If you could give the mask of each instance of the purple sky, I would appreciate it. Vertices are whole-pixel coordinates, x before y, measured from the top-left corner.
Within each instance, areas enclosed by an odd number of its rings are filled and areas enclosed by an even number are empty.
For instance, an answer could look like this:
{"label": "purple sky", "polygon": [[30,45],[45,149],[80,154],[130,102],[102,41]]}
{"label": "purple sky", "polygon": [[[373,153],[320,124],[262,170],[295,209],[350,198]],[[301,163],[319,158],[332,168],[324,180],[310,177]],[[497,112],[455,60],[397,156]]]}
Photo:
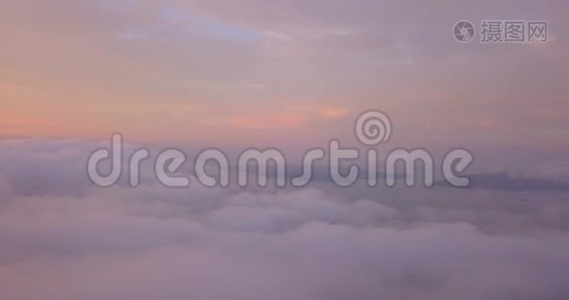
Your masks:
{"label": "purple sky", "polygon": [[[0,299],[37,300],[222,300],[378,300],[422,299],[499,300],[568,299],[569,291],[569,135],[569,1],[519,1],[239,0],[0,0],[0,268]],[[129,150],[146,145],[153,150],[171,146],[183,147],[191,157],[204,148],[216,146],[233,155],[248,147],[275,147],[296,155],[314,147],[324,147],[331,138],[342,140],[342,145],[364,147],[355,140],[353,128],[357,115],[372,108],[387,113],[393,124],[392,139],[378,149],[423,147],[433,152],[439,166],[441,154],[456,146],[469,149],[475,156],[471,188],[394,189],[338,188],[321,181],[304,189],[254,190],[212,188],[166,189],[151,179],[145,168],[141,187],[130,188],[123,184],[105,190],[94,186],[86,178],[85,163],[91,151],[107,145],[112,133],[122,132]],[[482,20],[548,21],[548,43],[480,43]],[[477,32],[471,43],[459,43],[453,36],[453,27],[460,19],[472,21]]]}

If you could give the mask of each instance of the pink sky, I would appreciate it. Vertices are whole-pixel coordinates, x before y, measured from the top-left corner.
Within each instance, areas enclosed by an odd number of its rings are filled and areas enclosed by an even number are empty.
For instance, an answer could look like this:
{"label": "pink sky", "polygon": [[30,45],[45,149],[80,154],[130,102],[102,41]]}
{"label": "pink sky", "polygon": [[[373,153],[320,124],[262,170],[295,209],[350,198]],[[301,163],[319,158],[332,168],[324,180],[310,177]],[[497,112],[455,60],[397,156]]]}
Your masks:
{"label": "pink sky", "polygon": [[[537,148],[554,151],[568,148],[566,136],[569,125],[569,43],[565,40],[569,7],[566,1],[429,1],[342,1],[338,0],[296,1],[214,1],[208,0],[170,1],[128,0],[72,1],[7,0],[0,3],[0,35],[4,41],[0,51],[0,136],[106,139],[114,132],[122,132],[129,141],[138,142],[221,144],[235,146],[286,144],[302,148],[315,141],[321,143],[332,137],[349,138],[355,116],[366,109],[380,109],[389,114],[395,124],[397,146],[431,145],[440,148],[455,145],[475,146],[487,152],[503,149]],[[484,19],[545,20],[550,22],[549,43],[485,45],[475,41],[466,45],[456,42],[452,35],[452,26],[460,19],[469,19],[477,25]]]}
{"label": "pink sky", "polygon": [[[427,1],[327,0],[0,0],[0,299],[5,300],[281,300],[442,300],[510,300],[569,299],[569,22],[569,0],[433,0]],[[391,141],[378,146],[378,170],[361,164],[360,181],[345,189],[333,184],[325,169],[334,163],[331,154],[315,163],[310,185],[302,188],[247,187],[205,187],[194,175],[195,156],[204,148],[217,147],[230,157],[229,176],[238,175],[236,155],[248,147],[277,148],[286,154],[287,180],[309,165],[293,156],[315,147],[326,147],[331,138],[341,141],[341,146],[370,149],[355,140],[353,128],[357,115],[370,109],[385,111],[392,123]],[[374,187],[365,184],[364,176],[386,170],[384,158],[390,149],[422,147],[432,153],[437,175],[446,169],[442,156],[455,146],[468,149],[476,159],[462,174],[471,178],[470,188],[453,188],[437,180],[435,187],[386,187],[383,176]],[[458,20],[471,20],[478,31],[482,20],[548,20],[549,42],[483,44],[478,40],[460,44],[452,35]],[[118,131],[124,138],[122,175],[113,187],[101,188],[89,180],[88,161],[96,149],[109,148],[110,136]],[[188,158],[177,171],[168,166],[160,172],[156,156],[168,146],[183,149]],[[136,171],[132,152],[143,147],[151,150],[151,157],[140,162],[140,185],[133,187],[126,178]],[[192,179],[188,188],[169,188],[157,180],[161,172]],[[98,167],[121,166],[117,155]],[[360,151],[360,161],[372,151]]]}

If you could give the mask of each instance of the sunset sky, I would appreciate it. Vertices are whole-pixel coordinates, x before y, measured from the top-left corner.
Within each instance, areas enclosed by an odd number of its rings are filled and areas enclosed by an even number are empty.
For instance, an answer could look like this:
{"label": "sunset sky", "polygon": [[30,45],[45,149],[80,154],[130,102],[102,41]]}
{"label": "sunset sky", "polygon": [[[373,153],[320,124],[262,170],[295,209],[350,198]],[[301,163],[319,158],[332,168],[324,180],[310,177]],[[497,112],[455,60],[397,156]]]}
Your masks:
{"label": "sunset sky", "polygon": [[[224,143],[238,146],[287,143],[303,146],[310,141],[322,142],[334,136],[351,134],[353,120],[358,113],[369,108],[381,109],[390,115],[396,125],[398,142],[403,145],[442,144],[474,145],[482,148],[513,149],[541,147],[539,151],[568,150],[567,134],[569,115],[569,44],[566,39],[568,4],[564,1],[484,1],[386,1],[366,0],[218,1],[204,0],[174,1],[110,0],[68,1],[3,0],[0,5],[1,35],[0,62],[1,136],[106,139],[117,130],[133,141]],[[452,37],[452,26],[461,19],[471,20],[478,28],[483,19],[548,20],[549,24],[549,43],[493,44],[469,43],[459,43]]]}
{"label": "sunset sky", "polygon": [[[569,296],[569,0],[433,0],[427,1],[331,0],[0,0],[0,299],[13,300],[403,300],[567,300]],[[155,152],[171,146],[186,150],[190,159],[203,149],[217,147],[232,155],[251,147],[275,147],[295,157],[314,147],[325,147],[332,138],[347,146],[368,149],[353,136],[356,117],[369,109],[386,113],[394,126],[390,141],[379,146],[380,159],[389,149],[421,147],[434,155],[438,173],[442,156],[456,146],[470,151],[475,158],[467,173],[473,185],[462,190],[439,184],[432,188],[340,188],[323,179],[305,188],[276,190],[192,187],[185,189],[166,188],[152,179],[152,164],[144,165],[141,186],[129,188],[124,177],[109,189],[98,188],[86,177],[86,162],[91,152],[109,145],[112,133],[122,133],[127,150],[145,146]],[[548,21],[548,42],[481,43],[481,23],[486,20]],[[473,22],[477,36],[466,44],[453,37],[453,28],[461,19]]]}

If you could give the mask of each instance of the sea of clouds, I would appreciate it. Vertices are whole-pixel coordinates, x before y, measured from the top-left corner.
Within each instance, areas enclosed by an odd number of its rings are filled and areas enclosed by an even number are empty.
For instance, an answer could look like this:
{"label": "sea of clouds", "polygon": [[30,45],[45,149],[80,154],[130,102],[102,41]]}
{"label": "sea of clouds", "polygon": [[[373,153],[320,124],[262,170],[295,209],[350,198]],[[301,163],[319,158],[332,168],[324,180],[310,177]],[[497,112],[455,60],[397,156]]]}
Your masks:
{"label": "sea of clouds", "polygon": [[411,299],[511,300],[538,299],[569,299],[569,205],[567,193],[556,191],[507,191],[440,188],[426,189],[341,189],[323,184],[302,189],[256,190],[209,188],[196,185],[186,189],[169,189],[148,180],[136,189],[123,184],[107,189],[94,187],[86,178],[85,162],[89,152],[102,145],[81,141],[10,139],[0,141],[0,299],[47,300],[118,300],[129,299],[256,300],[275,299],[298,300],[388,300]]}

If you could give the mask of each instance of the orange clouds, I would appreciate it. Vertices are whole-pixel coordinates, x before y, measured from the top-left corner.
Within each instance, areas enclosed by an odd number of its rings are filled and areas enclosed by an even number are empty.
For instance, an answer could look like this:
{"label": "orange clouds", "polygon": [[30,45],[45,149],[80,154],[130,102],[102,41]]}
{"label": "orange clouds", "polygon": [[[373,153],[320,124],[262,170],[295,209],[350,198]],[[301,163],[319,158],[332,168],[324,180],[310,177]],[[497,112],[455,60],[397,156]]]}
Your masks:
{"label": "orange clouds", "polygon": [[297,129],[312,123],[332,120],[341,118],[347,115],[347,110],[339,108],[317,108],[305,109],[292,109],[282,112],[264,114],[260,114],[249,116],[238,116],[232,117],[230,122],[232,125],[246,129]]}

